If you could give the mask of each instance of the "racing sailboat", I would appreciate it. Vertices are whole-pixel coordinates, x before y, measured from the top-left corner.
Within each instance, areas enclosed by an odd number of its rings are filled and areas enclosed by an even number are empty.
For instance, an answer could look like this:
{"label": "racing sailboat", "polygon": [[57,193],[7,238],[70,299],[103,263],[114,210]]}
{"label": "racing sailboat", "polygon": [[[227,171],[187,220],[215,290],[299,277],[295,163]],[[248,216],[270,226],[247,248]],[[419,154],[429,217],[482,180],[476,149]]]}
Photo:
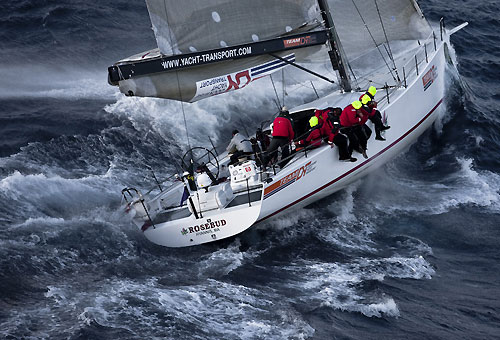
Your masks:
{"label": "racing sailboat", "polygon": [[325,144],[313,150],[307,147],[292,154],[285,166],[262,167],[258,153],[242,158],[230,166],[227,153],[217,154],[217,150],[198,147],[188,150],[182,159],[183,171],[169,189],[144,195],[136,188],[126,188],[121,192],[127,202],[126,209],[133,221],[149,240],[157,244],[170,247],[192,246],[226,238],[242,232],[259,222],[306,205],[340,190],[388,161],[403,151],[434,123],[445,94],[445,67],[452,64],[449,36],[467,24],[448,31],[442,19],[438,28],[432,29],[415,0],[210,0],[184,2],[181,7],[175,0],[146,0],[158,47],[117,62],[108,69],[108,80],[127,96],[145,96],[190,102],[240,89],[251,93],[251,82],[284,68],[298,67],[311,73],[311,77],[327,77],[299,65],[313,54],[324,52],[337,76],[338,89],[313,101],[290,110],[296,137],[308,132],[307,122],[317,109],[332,107],[343,108],[359,98],[371,86],[378,87],[378,108],[391,129],[384,132],[385,142],[376,141],[372,138],[368,142],[369,157],[348,163],[338,161],[338,150]]}

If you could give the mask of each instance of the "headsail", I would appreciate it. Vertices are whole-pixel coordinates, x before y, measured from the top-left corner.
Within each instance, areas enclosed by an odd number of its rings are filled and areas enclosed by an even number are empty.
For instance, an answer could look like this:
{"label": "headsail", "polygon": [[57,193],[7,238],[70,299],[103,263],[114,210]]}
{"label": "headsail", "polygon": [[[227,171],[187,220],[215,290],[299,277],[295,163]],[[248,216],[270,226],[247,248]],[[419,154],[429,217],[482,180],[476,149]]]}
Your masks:
{"label": "headsail", "polygon": [[159,50],[128,58],[117,63],[109,69],[110,83],[120,86],[122,92],[130,95],[160,97],[192,102],[213,95],[244,87],[254,80],[278,70],[288,64],[271,57],[270,52],[295,63],[319,49],[317,46],[323,44],[327,41],[326,33],[321,25],[321,17],[315,0],[244,0],[234,1],[222,0],[186,1],[181,4],[174,0],[146,0]]}
{"label": "headsail", "polygon": [[[424,17],[415,0],[328,0],[332,16],[345,53],[354,73],[372,73],[374,69],[380,66],[382,55],[387,59],[391,59],[391,46],[399,46],[400,50],[407,48],[418,39],[427,39],[432,31],[428,23]],[[364,60],[360,60],[363,56],[367,56]],[[394,67],[391,60],[390,67]]]}

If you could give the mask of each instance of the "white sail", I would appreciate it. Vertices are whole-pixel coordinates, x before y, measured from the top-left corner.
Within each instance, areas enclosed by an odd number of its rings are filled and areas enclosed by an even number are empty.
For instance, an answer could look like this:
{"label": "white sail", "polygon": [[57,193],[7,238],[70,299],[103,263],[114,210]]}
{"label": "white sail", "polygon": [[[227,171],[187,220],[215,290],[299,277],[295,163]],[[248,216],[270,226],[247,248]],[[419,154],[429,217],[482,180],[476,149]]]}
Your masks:
{"label": "white sail", "polygon": [[427,38],[432,30],[413,0],[329,0],[330,7],[337,31],[348,59],[351,60],[367,52],[386,42],[386,37],[389,42],[405,40],[414,40]]}
{"label": "white sail", "polygon": [[259,78],[281,69],[289,64],[278,58],[284,58],[289,62],[297,62],[318,51],[319,47],[327,41],[327,34],[321,24],[321,15],[315,0],[247,0],[231,1],[225,0],[185,1],[181,4],[173,0],[146,0],[157,43],[159,48],[121,60],[108,69],[110,83],[120,87],[121,92],[131,96],[155,97],[192,102],[211,96],[242,88]]}
{"label": "white sail", "polygon": [[315,0],[241,0],[237,1],[221,0],[205,0],[201,1],[187,0],[180,2],[176,0],[146,0],[152,24],[160,51],[165,55],[182,54],[215,49],[228,46],[233,46],[277,37],[296,29],[307,23],[311,23],[320,18]]}
{"label": "white sail", "polygon": [[415,1],[411,0],[328,0],[329,5],[337,33],[341,43],[346,61],[349,65],[352,80],[356,81],[356,87],[364,88],[369,85],[383,86],[385,82],[396,86],[403,77],[401,67],[406,61],[404,57],[398,61],[398,55],[403,55],[420,46],[418,41],[426,40],[432,34],[432,30]]}

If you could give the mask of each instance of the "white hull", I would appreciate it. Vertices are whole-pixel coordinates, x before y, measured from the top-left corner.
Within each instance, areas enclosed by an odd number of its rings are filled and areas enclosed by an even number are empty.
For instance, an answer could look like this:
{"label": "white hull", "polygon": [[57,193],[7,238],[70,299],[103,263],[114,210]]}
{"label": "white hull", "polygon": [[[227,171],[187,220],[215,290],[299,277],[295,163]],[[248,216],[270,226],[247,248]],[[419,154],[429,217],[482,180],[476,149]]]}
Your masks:
{"label": "white hull", "polygon": [[[359,161],[352,163],[338,162],[338,150],[325,147],[311,151],[306,158],[300,159],[290,164],[283,175],[277,177],[274,183],[278,183],[295,171],[311,161],[316,162],[314,171],[304,179],[300,178],[277,193],[265,199],[259,221],[272,217],[293,207],[298,208],[306,206],[345,187],[386,163],[409,147],[427,129],[431,126],[438,116],[438,109],[443,102],[445,89],[445,60],[444,43],[417,78],[406,88],[399,89],[397,94],[392,94],[389,105],[379,107],[381,113],[387,117],[387,122],[392,128],[385,131],[386,142],[376,141],[373,135],[368,142],[368,159],[364,159],[360,154],[354,155]],[[345,96],[334,103],[328,103],[328,97],[324,98],[325,104],[318,107],[337,106],[344,107],[359,97],[359,93],[353,93]],[[432,84],[424,91],[422,77],[433,68],[437,70],[436,76]],[[265,190],[265,194],[274,189],[270,183]]]}
{"label": "white hull", "polygon": [[[368,160],[355,153],[359,161],[351,163],[339,162],[337,147],[332,149],[326,145],[307,153],[307,158],[301,152],[283,169],[273,177],[273,181],[265,184],[261,199],[248,204],[229,208],[216,209],[203,213],[203,217],[196,219],[192,214],[183,218],[157,224],[145,230],[144,234],[151,242],[168,247],[180,247],[200,244],[222,239],[241,233],[256,223],[277,215],[309,204],[344,188],[389,161],[409,147],[423,132],[431,126],[438,116],[438,109],[442,103],[445,91],[445,69],[446,65],[445,50],[446,42],[438,41],[437,51],[428,54],[428,61],[420,64],[419,76],[413,75],[407,87],[395,90],[390,96],[390,104],[380,104],[384,94],[380,90],[377,96],[381,113],[387,117],[387,122],[392,128],[384,132],[386,141],[376,141],[372,135],[368,143]],[[313,108],[344,107],[359,97],[361,93],[349,93],[343,94],[335,93],[292,111]],[[140,227],[145,221],[136,218],[135,222]],[[154,209],[157,198],[150,202]]]}

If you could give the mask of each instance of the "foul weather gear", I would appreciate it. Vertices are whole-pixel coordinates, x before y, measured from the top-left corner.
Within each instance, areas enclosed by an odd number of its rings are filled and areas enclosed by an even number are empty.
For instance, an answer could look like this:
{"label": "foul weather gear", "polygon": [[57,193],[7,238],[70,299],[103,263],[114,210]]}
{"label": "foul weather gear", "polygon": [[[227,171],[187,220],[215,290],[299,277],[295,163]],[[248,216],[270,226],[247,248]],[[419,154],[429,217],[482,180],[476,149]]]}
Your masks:
{"label": "foul weather gear", "polygon": [[[377,109],[377,103],[374,99],[374,97],[368,92],[360,97],[363,105],[362,109],[368,113],[368,118],[374,124],[376,135],[376,140],[385,141],[385,138],[381,137],[381,132],[390,128],[390,126],[384,126],[381,113]],[[376,94],[376,89],[375,92]]]}
{"label": "foul weather gear", "polygon": [[280,116],[279,116],[274,120],[273,125],[273,129],[272,136],[275,137],[285,137],[290,141],[292,141],[294,137],[294,133],[291,122],[288,118]]}
{"label": "foul weather gear", "polygon": [[240,133],[236,133],[231,140],[226,150],[229,153],[235,153],[236,151],[247,152],[252,152],[252,146],[250,142],[242,135]]}
{"label": "foul weather gear", "polygon": [[333,146],[334,143],[338,147],[339,151],[339,160],[351,159],[351,155],[352,151],[349,147],[348,138],[345,134],[340,133],[340,117],[337,113],[342,110],[340,109],[329,108],[324,110],[315,110],[316,117],[319,117],[322,121],[321,130],[323,137],[327,138],[328,143]]}

